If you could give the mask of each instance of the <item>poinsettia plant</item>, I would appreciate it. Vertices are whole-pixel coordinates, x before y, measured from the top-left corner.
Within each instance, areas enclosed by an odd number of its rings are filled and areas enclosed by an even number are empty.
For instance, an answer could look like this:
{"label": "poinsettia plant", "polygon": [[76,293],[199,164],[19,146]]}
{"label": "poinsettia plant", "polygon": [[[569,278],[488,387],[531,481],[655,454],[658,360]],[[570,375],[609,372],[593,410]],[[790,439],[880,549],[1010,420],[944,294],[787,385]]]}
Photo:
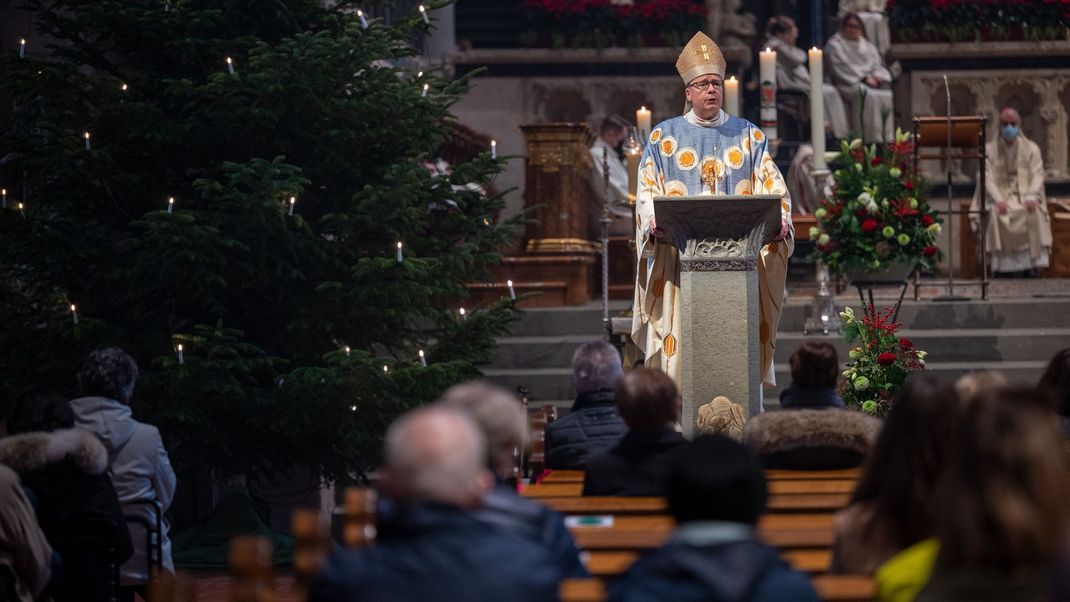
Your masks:
{"label": "poinsettia plant", "polygon": [[935,268],[941,254],[934,241],[941,228],[939,216],[924,199],[925,181],[916,171],[911,160],[913,149],[912,135],[897,129],[894,143],[864,146],[860,140],[842,141],[840,152],[830,157],[832,164],[838,166],[833,173],[835,183],[832,198],[824,200],[815,212],[817,225],[810,230],[811,240],[815,240],[818,257],[832,271],[842,276],[858,271],[869,272],[881,270],[893,264],[901,263],[927,270]]}
{"label": "poinsettia plant", "polygon": [[891,408],[895,398],[910,372],[925,369],[926,352],[917,349],[909,339],[896,336],[902,325],[891,320],[895,309],[890,307],[878,314],[870,306],[861,320],[857,318],[850,306],[840,313],[843,337],[848,343],[856,345],[849,350],[850,363],[842,374],[844,378],[837,389],[848,408],[879,416],[885,416]]}

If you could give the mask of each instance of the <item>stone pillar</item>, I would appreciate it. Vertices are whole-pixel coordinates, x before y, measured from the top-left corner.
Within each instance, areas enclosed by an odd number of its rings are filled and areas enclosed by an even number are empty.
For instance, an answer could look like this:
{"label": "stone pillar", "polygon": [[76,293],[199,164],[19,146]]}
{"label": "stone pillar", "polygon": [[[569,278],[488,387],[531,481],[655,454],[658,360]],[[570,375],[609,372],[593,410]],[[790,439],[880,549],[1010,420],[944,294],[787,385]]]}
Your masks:
{"label": "stone pillar", "polygon": [[759,327],[758,272],[759,250],[779,233],[781,222],[780,197],[772,194],[734,197],[658,197],[654,203],[657,222],[680,252],[681,336],[682,371],[681,394],[684,402],[681,421],[686,437],[695,436],[698,407],[709,402],[716,396],[723,395],[746,408],[749,417],[761,412],[761,376]]}

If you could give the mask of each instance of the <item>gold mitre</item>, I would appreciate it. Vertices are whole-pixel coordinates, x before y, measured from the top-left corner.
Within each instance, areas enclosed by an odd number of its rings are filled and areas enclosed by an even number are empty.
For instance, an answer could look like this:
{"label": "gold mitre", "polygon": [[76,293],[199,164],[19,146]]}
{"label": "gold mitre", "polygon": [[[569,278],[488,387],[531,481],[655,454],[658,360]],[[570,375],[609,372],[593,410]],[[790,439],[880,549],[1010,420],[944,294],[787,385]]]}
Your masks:
{"label": "gold mitre", "polygon": [[722,53],[716,43],[708,36],[700,31],[694,35],[683,49],[676,63],[676,69],[686,85],[696,78],[702,75],[715,74],[724,79],[727,65]]}

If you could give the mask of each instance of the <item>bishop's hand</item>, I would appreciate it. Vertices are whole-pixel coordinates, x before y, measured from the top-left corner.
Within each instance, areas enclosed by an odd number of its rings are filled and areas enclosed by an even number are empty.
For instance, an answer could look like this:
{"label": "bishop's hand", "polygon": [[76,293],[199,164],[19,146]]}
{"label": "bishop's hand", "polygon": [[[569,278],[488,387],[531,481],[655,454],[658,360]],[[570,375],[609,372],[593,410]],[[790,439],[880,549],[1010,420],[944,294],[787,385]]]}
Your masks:
{"label": "bishop's hand", "polygon": [[656,226],[656,219],[652,215],[649,224],[649,231],[650,235],[658,239],[664,239],[666,235],[665,231],[661,229]]}

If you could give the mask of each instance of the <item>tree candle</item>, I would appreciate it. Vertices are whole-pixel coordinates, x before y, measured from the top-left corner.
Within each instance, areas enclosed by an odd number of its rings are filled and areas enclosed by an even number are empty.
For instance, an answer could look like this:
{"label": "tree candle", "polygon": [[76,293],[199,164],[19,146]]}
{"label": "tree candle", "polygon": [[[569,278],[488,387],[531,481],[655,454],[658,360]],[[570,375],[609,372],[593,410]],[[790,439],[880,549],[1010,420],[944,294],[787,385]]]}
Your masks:
{"label": "tree candle", "polygon": [[426,368],[427,367],[427,363],[424,351],[422,349],[418,351],[419,360],[420,360],[422,366]]}
{"label": "tree candle", "polygon": [[84,147],[86,151],[91,151],[90,134],[88,131],[83,133],[84,139]]}
{"label": "tree candle", "polygon": [[78,325],[79,323],[78,315],[76,305],[72,303],[70,306],[71,315],[72,315],[73,324]]}
{"label": "tree candle", "polygon": [[184,365],[184,358],[183,345],[178,343],[177,348],[177,357],[179,365]]}
{"label": "tree candle", "polygon": [[418,8],[421,15],[422,20],[426,25],[430,25],[430,23],[425,6],[421,4]]}
{"label": "tree candle", "polygon": [[294,196],[291,196],[289,200],[289,204],[288,215],[292,216],[293,215],[296,199]]}
{"label": "tree candle", "polygon": [[513,282],[512,280],[507,280],[507,285],[509,293],[511,300],[516,301],[516,294]]}
{"label": "tree candle", "polygon": [[235,75],[235,71],[232,58],[228,56],[225,60],[227,65],[228,71],[230,75]]}
{"label": "tree candle", "polygon": [[367,30],[370,27],[364,15],[363,11],[358,9],[357,11],[357,15],[359,19],[361,25],[363,29]]}
{"label": "tree candle", "polygon": [[396,244],[396,260],[399,264],[403,262],[403,243],[399,241]]}
{"label": "tree candle", "polygon": [[19,40],[19,58],[25,58],[26,41],[24,38]]}
{"label": "tree candle", "polygon": [[492,140],[491,143],[491,151],[492,159],[496,159],[497,157],[496,147],[497,145],[496,140]]}
{"label": "tree candle", "polygon": [[167,212],[168,214],[172,214],[174,202],[174,197],[169,197],[168,199]]}

